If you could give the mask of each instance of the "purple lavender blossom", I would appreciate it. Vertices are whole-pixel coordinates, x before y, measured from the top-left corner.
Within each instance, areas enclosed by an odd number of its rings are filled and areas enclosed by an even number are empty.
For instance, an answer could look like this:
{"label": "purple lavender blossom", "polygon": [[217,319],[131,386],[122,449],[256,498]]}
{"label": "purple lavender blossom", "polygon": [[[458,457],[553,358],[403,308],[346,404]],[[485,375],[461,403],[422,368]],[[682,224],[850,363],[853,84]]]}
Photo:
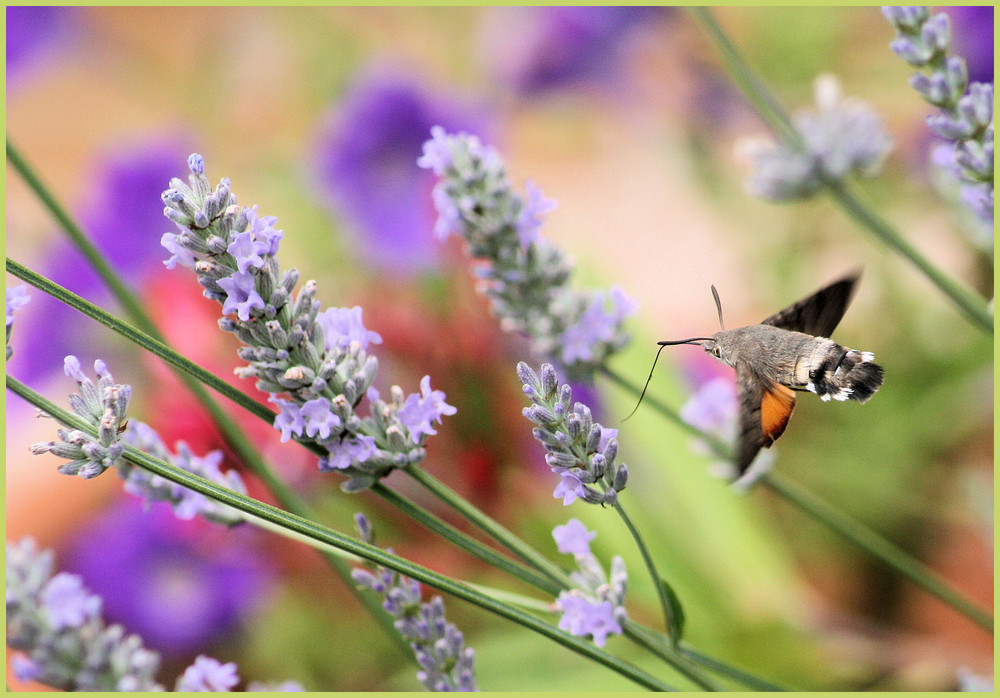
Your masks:
{"label": "purple lavender blossom", "polygon": [[232,690],[239,682],[236,663],[230,662],[224,664],[213,658],[203,655],[199,655],[193,664],[187,668],[177,681],[175,692],[227,692]]}
{"label": "purple lavender blossom", "polygon": [[50,452],[69,461],[59,466],[59,473],[89,478],[96,477],[109,468],[120,464],[125,447],[120,437],[127,422],[127,409],[131,394],[131,386],[116,384],[103,361],[96,360],[93,367],[98,376],[97,387],[83,372],[78,359],[71,355],[64,358],[64,372],[78,382],[79,392],[69,396],[70,407],[76,415],[89,423],[98,433],[96,437],[82,431],[58,428],[57,433],[59,440],[32,444],[30,449],[33,454],[38,455]]}
{"label": "purple lavender blossom", "polygon": [[593,601],[573,594],[569,592],[563,592],[559,597],[556,604],[564,612],[559,622],[559,628],[567,631],[574,635],[584,637],[591,634],[595,644],[599,647],[604,647],[609,634],[621,634],[623,629],[614,616],[614,608],[611,601]]}
{"label": "purple lavender blossom", "polygon": [[[242,513],[202,494],[122,460],[118,465],[119,475],[125,481],[124,488],[129,493],[143,498],[147,505],[151,502],[168,502],[180,520],[190,520],[199,515],[211,522],[227,526],[233,526],[244,521]],[[176,441],[176,453],[170,453],[154,429],[143,423],[132,420],[124,437],[126,442],[150,455],[242,495],[248,493],[240,474],[234,470],[223,472],[220,467],[225,454],[220,450],[214,450],[200,457],[194,454],[184,441]]]}
{"label": "purple lavender blossom", "polygon": [[329,126],[325,128],[318,146],[320,179],[325,193],[361,234],[363,259],[403,273],[427,269],[435,260],[438,250],[428,234],[433,224],[433,212],[425,203],[434,180],[425,174],[413,171],[413,163],[430,128],[437,123],[454,128],[484,128],[483,121],[445,97],[433,95],[408,78],[398,75],[381,75],[362,79],[343,98]]}
{"label": "purple lavender blossom", "polygon": [[273,395],[267,400],[279,406],[279,413],[274,422],[274,427],[282,432],[281,441],[286,442],[293,436],[302,436],[305,428],[305,422],[301,412],[300,406],[296,403],[291,401],[278,398]]}
{"label": "purple lavender blossom", "polygon": [[160,655],[145,648],[138,636],[127,636],[121,626],[106,626],[101,614],[102,599],[86,588],[79,576],[65,572],[53,575],[53,557],[51,551],[39,551],[32,538],[24,538],[18,544],[6,543],[6,581],[7,644],[16,650],[12,663],[15,675],[22,681],[32,680],[57,688],[74,691],[140,691],[163,690],[155,681]]}
{"label": "purple lavender blossom", "polygon": [[852,174],[871,177],[879,172],[882,162],[892,145],[879,115],[865,102],[856,98],[843,98],[839,82],[831,75],[822,75],[816,79],[814,90],[817,109],[801,109],[793,115],[794,128],[802,142],[802,147],[776,142],[766,138],[747,138],[738,145],[742,153],[753,164],[753,171],[744,186],[754,196],[774,201],[782,201],[810,197],[829,181],[838,181]]}
{"label": "purple lavender blossom", "polygon": [[364,327],[362,319],[363,310],[359,305],[352,308],[330,308],[317,315],[317,322],[322,325],[327,349],[346,348],[351,342],[356,341],[360,343],[361,349],[366,350],[371,343],[379,344],[383,342],[381,335]]}
{"label": "purple lavender blossom", "polygon": [[249,544],[250,537],[240,529],[213,529],[198,520],[180,522],[169,508],[157,502],[148,507],[127,498],[95,520],[82,523],[71,543],[65,569],[81,574],[93,592],[104,598],[105,617],[141,635],[149,646],[171,656],[185,656],[233,633],[247,615],[259,607],[268,592],[272,575],[265,562]]}
{"label": "purple lavender blossom", "polygon": [[553,468],[553,472],[559,474],[560,480],[553,492],[553,497],[558,498],[562,498],[564,506],[567,506],[577,499],[586,501],[587,497],[587,491],[582,481],[577,475],[565,470],[560,470]]}
{"label": "purple lavender blossom", "polygon": [[573,391],[568,384],[560,385],[555,369],[551,364],[542,364],[540,377],[525,362],[518,362],[517,371],[525,394],[533,404],[522,410],[523,415],[535,424],[533,435],[546,449],[545,461],[553,473],[560,477],[560,481],[553,493],[554,497],[563,499],[564,506],[578,499],[593,504],[616,504],[618,492],[628,485],[628,467],[623,463],[616,463],[618,449],[617,430],[606,428],[594,421],[591,411],[586,405],[572,400]]}
{"label": "purple lavender blossom", "polygon": [[627,574],[623,559],[618,555],[612,559],[610,576],[606,574],[596,557],[590,550],[589,543],[596,536],[596,532],[590,532],[579,520],[571,519],[566,525],[554,527],[553,534],[561,553],[573,554],[579,570],[570,574],[575,585],[572,589],[561,591],[553,606],[563,612],[558,627],[574,635],[583,637],[592,636],[596,645],[603,647],[609,634],[621,634],[627,615],[624,605],[627,583]]}
{"label": "purple lavender blossom", "polygon": [[712,379],[699,387],[680,411],[681,419],[703,431],[719,435],[724,438],[731,439],[735,437],[737,404],[735,382],[729,377],[720,376]]}
{"label": "purple lavender blossom", "polygon": [[425,375],[420,382],[421,394],[410,394],[398,412],[399,421],[409,429],[412,440],[419,445],[424,435],[434,435],[438,433],[433,427],[432,422],[436,421],[440,423],[443,416],[455,414],[458,408],[446,403],[444,391],[430,389],[430,375]]}
{"label": "purple lavender blossom", "polygon": [[328,455],[322,458],[319,466],[321,471],[338,470],[343,470],[350,467],[352,463],[364,463],[377,452],[374,437],[360,435],[346,439],[338,439],[330,441],[326,445],[329,451]]}
{"label": "purple lavender blossom", "polygon": [[329,438],[333,428],[339,430],[341,423],[340,418],[331,412],[329,399],[324,398],[318,398],[302,403],[300,414],[305,424],[305,431],[307,436],[314,438],[318,436],[320,440]]}
{"label": "purple lavender blossom", "polygon": [[252,309],[263,310],[265,306],[264,301],[257,291],[255,285],[255,275],[249,272],[237,271],[229,277],[219,279],[217,283],[227,294],[222,311],[224,315],[236,312],[241,321],[248,322],[251,314]]}
{"label": "purple lavender blossom", "polygon": [[[403,390],[393,385],[391,404],[383,403],[371,389],[378,367],[377,357],[366,354],[368,345],[382,341],[378,334],[364,328],[361,308],[333,308],[321,314],[316,281],[307,281],[295,296],[299,275],[296,269],[281,270],[276,254],[283,232],[274,230],[274,217],[259,217],[254,209],[238,206],[229,180],[224,177],[214,189],[205,175],[205,160],[195,153],[188,158],[189,179],[171,178],[170,187],[161,194],[165,216],[181,228],[181,233],[164,236],[164,244],[178,259],[177,248],[189,251],[204,295],[223,304],[222,330],[234,333],[242,343],[238,354],[249,363],[235,371],[241,377],[255,377],[257,388],[271,395],[270,401],[280,406],[274,424],[285,440],[310,441],[329,450],[319,463],[322,470],[337,470],[349,478],[341,487],[350,493],[369,487],[393,470],[421,462],[427,453],[420,442],[423,435],[434,433],[432,422],[453,411],[440,391],[430,391],[428,377],[422,385],[423,393],[406,405]],[[369,416],[363,418],[355,412],[366,395],[370,399]],[[257,268],[255,256],[266,257],[265,264]],[[401,409],[409,425],[404,425],[398,416]]]}
{"label": "purple lavender blossom", "polygon": [[557,544],[558,551],[565,554],[586,555],[590,553],[590,542],[597,536],[596,532],[588,531],[585,525],[576,518],[570,520],[564,525],[556,526],[553,530],[553,537]]}
{"label": "purple lavender blossom", "polygon": [[434,232],[440,237],[458,233],[466,242],[469,256],[484,263],[474,269],[481,291],[490,298],[491,308],[506,330],[526,334],[535,353],[556,361],[571,379],[592,382],[593,372],[605,362],[609,355],[621,349],[630,339],[622,329],[623,319],[634,311],[635,304],[618,288],[609,292],[610,310],[603,292],[585,293],[573,290],[568,282],[573,269],[558,249],[539,236],[540,216],[553,207],[532,184],[526,200],[514,191],[496,148],[483,144],[477,136],[461,133],[452,136],[436,125],[417,163],[440,176],[432,194],[440,216]]}
{"label": "purple lavender blossom", "polygon": [[236,260],[238,272],[247,273],[251,268],[258,269],[262,268],[267,264],[261,255],[268,253],[270,246],[267,242],[256,240],[252,230],[236,234],[227,248],[227,252]]}
{"label": "purple lavender blossom", "polygon": [[636,304],[632,299],[626,296],[622,288],[616,285],[610,289],[609,298],[611,306],[609,311],[603,292],[598,291],[594,292],[588,304],[575,324],[568,327],[561,336],[561,359],[564,364],[572,364],[578,362],[588,363],[595,359],[595,347],[614,342],[619,329],[626,318],[635,312]]}

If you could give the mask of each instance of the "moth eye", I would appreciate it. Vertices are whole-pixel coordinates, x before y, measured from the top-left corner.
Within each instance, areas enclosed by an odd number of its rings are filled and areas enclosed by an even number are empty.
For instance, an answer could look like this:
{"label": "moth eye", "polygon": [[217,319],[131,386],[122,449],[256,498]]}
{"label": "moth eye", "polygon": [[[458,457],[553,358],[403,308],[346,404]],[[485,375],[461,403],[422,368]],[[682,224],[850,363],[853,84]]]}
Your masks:
{"label": "moth eye", "polygon": [[717,346],[715,347],[714,347],[712,351],[715,357],[717,358],[721,358],[722,356],[721,349]]}

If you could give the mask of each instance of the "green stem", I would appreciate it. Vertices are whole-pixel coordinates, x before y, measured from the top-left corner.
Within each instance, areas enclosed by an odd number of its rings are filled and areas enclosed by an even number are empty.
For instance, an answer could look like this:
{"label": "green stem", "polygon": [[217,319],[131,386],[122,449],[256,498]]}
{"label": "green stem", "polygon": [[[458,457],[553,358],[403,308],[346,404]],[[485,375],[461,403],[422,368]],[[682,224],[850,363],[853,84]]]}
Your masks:
{"label": "green stem", "polygon": [[675,615],[673,605],[668,598],[662,582],[662,578],[657,569],[644,540],[622,504],[616,500],[615,509],[627,528],[642,558],[656,590],[664,617],[666,631],[673,647],[676,647],[680,637],[680,621]]}
{"label": "green stem", "polygon": [[[899,232],[847,191],[841,182],[826,178],[823,183],[831,196],[858,225],[915,266],[953,302],[971,323],[993,335],[993,317],[985,300],[950,277],[934,265],[904,238]],[[805,146],[784,110],[750,68],[748,64],[722,30],[708,8],[691,8],[692,13],[716,44],[721,54],[727,71],[761,118],[767,123],[781,140],[790,146],[802,150]]]}
{"label": "green stem", "polygon": [[704,690],[717,691],[721,688],[711,680],[701,674],[700,670],[693,666],[684,655],[677,652],[680,633],[680,619],[676,616],[674,606],[667,597],[665,587],[643,538],[620,502],[616,502],[615,509],[625,524],[639,551],[656,590],[663,614],[670,643],[670,653],[660,655],[678,671]]}
{"label": "green stem", "polygon": [[818,520],[855,543],[911,581],[988,631],[993,631],[993,620],[990,614],[951,588],[925,567],[902,550],[869,529],[813,495],[798,488],[787,480],[771,471],[763,477],[760,482]]}
{"label": "green stem", "polygon": [[[128,445],[123,457],[132,463],[166,479],[240,511],[251,517],[265,520],[300,536],[304,536],[329,549],[332,555],[338,549],[391,569],[434,588],[457,597],[494,614],[512,621],[550,639],[579,654],[595,661],[646,688],[663,691],[673,689],[655,677],[577,637],[571,635],[509,604],[498,601],[471,587],[371,545],[339,533],[312,521],[233,491],[157,459]],[[5,381],[8,388],[67,426],[96,436],[96,431],[92,425],[59,407],[8,374]]]}

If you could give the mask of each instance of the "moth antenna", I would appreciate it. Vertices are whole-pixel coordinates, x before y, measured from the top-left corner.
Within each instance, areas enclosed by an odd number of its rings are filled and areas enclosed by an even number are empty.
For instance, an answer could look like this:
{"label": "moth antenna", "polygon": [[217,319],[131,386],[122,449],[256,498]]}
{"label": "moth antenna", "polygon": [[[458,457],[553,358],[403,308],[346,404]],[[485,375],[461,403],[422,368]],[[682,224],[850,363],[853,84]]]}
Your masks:
{"label": "moth antenna", "polygon": [[696,337],[683,340],[671,341],[659,341],[660,348],[656,355],[648,377],[635,408],[630,412],[628,416],[621,420],[623,422],[628,420],[637,410],[642,401],[654,371],[660,354],[665,346],[671,345],[688,344],[693,344],[705,340],[711,340],[711,338],[701,337]]}
{"label": "moth antenna", "polygon": [[724,327],[723,317],[720,298],[718,293],[714,285],[712,284],[711,289],[715,303],[717,307],[718,315],[719,320],[721,329],[725,332],[725,325]]}

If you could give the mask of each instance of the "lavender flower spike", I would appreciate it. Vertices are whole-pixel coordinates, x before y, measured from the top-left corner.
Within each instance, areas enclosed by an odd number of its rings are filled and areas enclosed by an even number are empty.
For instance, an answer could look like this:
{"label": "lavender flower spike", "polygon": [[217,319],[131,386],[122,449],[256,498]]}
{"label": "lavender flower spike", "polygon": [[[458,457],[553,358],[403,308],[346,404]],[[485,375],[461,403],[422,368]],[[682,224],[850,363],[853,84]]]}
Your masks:
{"label": "lavender flower spike", "polygon": [[971,189],[974,210],[992,220],[994,207],[994,166],[993,83],[968,82],[968,72],[965,59],[950,54],[951,36],[949,19],[946,13],[931,14],[927,7],[902,7],[890,6],[882,8],[883,14],[896,30],[897,35],[890,45],[893,51],[912,66],[930,73],[917,72],[910,79],[911,86],[921,94],[927,102],[939,108],[939,113],[926,118],[928,127],[938,135],[954,143],[953,159],[956,175],[962,180],[973,185]]}
{"label": "lavender flower spike", "polygon": [[433,128],[418,164],[441,177],[432,194],[439,216],[434,232],[442,238],[455,234],[465,238],[470,255],[487,263],[475,270],[503,328],[527,335],[535,352],[558,364],[571,378],[590,380],[594,370],[625,345],[629,338],[622,328],[625,319],[634,312],[635,304],[618,288],[609,293],[576,291],[567,286],[572,269],[559,250],[539,236],[543,216],[556,206],[534,185],[528,182],[526,198],[514,192],[496,149],[482,144],[477,137],[467,134],[449,135],[440,126]]}
{"label": "lavender flower spike", "polygon": [[118,464],[125,447],[120,438],[127,424],[126,410],[131,394],[131,386],[115,384],[111,375],[103,361],[95,361],[94,368],[99,377],[97,388],[82,371],[79,360],[71,355],[64,358],[64,372],[78,383],[80,392],[69,397],[72,411],[98,429],[98,438],[78,430],[58,429],[59,442],[38,443],[31,445],[31,451],[36,455],[48,452],[70,460],[59,467],[59,473],[90,478],[98,476],[110,467]]}
{"label": "lavender flower spike", "polygon": [[145,649],[137,636],[128,636],[120,625],[106,626],[101,616],[101,599],[88,592],[79,576],[66,573],[52,574],[52,555],[50,551],[38,551],[32,538],[24,538],[18,544],[7,543],[7,644],[22,653],[15,654],[14,671],[20,680],[34,680],[56,688],[77,691],[155,691],[164,689],[154,679],[160,660],[156,652]]}
{"label": "lavender flower spike", "polygon": [[880,117],[861,99],[842,98],[839,82],[832,75],[820,75],[815,83],[816,110],[800,110],[793,117],[794,127],[804,145],[803,149],[777,143],[765,138],[748,138],[739,143],[738,150],[753,163],[754,171],[746,182],[746,188],[752,195],[777,202],[809,197],[827,182],[842,180],[852,173],[870,177],[877,174],[892,143],[885,131]]}
{"label": "lavender flower spike", "polygon": [[[332,308],[321,312],[314,281],[307,281],[295,297],[292,293],[300,276],[295,268],[282,272],[276,256],[284,232],[275,229],[276,218],[259,216],[256,208],[239,207],[226,178],[213,190],[204,174],[204,160],[195,154],[189,160],[189,183],[174,178],[162,196],[166,216],[178,226],[179,233],[165,233],[161,242],[172,255],[165,263],[170,269],[179,264],[194,270],[206,296],[222,304],[221,328],[235,334],[243,344],[238,354],[250,363],[236,371],[242,377],[256,377],[258,389],[271,394],[270,401],[280,407],[273,426],[282,432],[282,439],[319,444],[328,452],[319,460],[320,471],[337,471],[349,478],[341,487],[346,491],[356,491],[369,487],[394,469],[408,467],[423,461],[425,435],[437,433],[431,423],[454,411],[440,392],[421,386],[422,394],[407,398],[398,386],[391,387],[391,402],[382,402],[372,387],[379,362],[367,352],[370,345],[381,343],[381,336],[362,325],[362,308]],[[367,398],[370,414],[362,417],[357,410]]]}
{"label": "lavender flower spike", "polygon": [[59,467],[59,473],[94,478],[113,466],[124,481],[126,491],[150,501],[167,501],[180,519],[188,519],[200,515],[213,522],[231,526],[244,520],[241,513],[178,484],[135,466],[122,457],[127,443],[155,457],[244,495],[248,492],[237,471],[222,472],[219,467],[223,456],[222,451],[214,451],[201,458],[194,455],[183,441],[177,443],[177,454],[171,454],[153,429],[143,423],[126,419],[126,410],[131,393],[131,386],[115,384],[103,360],[94,362],[99,378],[97,387],[82,371],[76,356],[67,356],[64,361],[64,372],[77,381],[81,392],[70,396],[70,403],[74,412],[98,428],[100,436],[96,439],[85,432],[61,428],[56,431],[61,441],[33,444],[30,449],[36,456],[48,452],[70,460]]}
{"label": "lavender flower spike", "polygon": [[[67,691],[165,691],[154,679],[160,663],[159,653],[145,648],[138,635],[127,635],[121,625],[106,626],[102,616],[102,599],[88,591],[80,576],[63,572],[53,575],[53,556],[51,551],[39,551],[33,539],[27,537],[15,544],[8,542],[6,548],[7,645],[16,650],[11,664],[20,681],[35,681]],[[239,682],[235,663],[223,664],[209,657],[199,656],[177,681],[177,691],[229,691]],[[280,683],[279,691],[303,690],[297,682]],[[262,690],[268,686],[251,683],[251,690]]]}
{"label": "lavender flower spike", "polygon": [[524,416],[535,424],[533,435],[546,449],[546,461],[552,471],[561,478],[553,494],[567,505],[578,499],[593,504],[615,504],[618,492],[627,487],[628,469],[624,463],[616,464],[618,429],[608,429],[593,421],[589,407],[578,402],[571,405],[572,391],[568,384],[559,385],[555,370],[551,364],[542,364],[540,377],[523,361],[516,366],[524,391],[533,405],[523,409]]}
{"label": "lavender flower spike", "polygon": [[[435,596],[428,602],[421,602],[421,589],[419,583],[384,567],[375,566],[370,569],[356,568],[351,575],[360,586],[374,591],[384,597],[383,608],[396,618],[395,626],[402,636],[409,641],[421,669],[417,673],[418,680],[430,691],[477,691],[474,675],[474,650],[464,646],[463,635],[455,625],[446,621],[444,603],[440,596]],[[363,514],[357,513],[355,518],[362,540],[372,543],[372,526]]]}

